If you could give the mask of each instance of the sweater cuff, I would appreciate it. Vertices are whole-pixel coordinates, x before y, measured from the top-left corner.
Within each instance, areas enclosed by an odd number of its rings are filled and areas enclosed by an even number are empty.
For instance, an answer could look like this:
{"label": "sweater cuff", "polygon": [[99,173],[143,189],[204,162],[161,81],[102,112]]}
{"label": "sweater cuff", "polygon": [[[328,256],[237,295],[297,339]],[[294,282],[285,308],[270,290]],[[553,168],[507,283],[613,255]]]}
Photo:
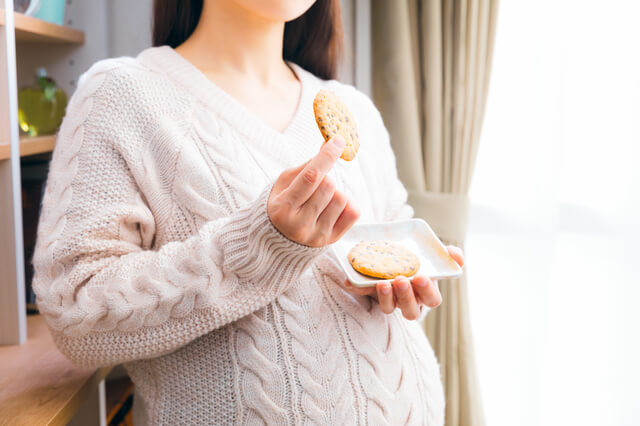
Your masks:
{"label": "sweater cuff", "polygon": [[269,185],[263,191],[255,202],[239,211],[224,228],[224,233],[219,238],[223,256],[223,270],[232,272],[242,280],[254,282],[267,280],[280,290],[298,279],[302,273],[317,257],[325,252],[327,247],[314,248],[300,244],[289,239],[280,232],[272,223],[267,212],[267,202],[273,185]]}

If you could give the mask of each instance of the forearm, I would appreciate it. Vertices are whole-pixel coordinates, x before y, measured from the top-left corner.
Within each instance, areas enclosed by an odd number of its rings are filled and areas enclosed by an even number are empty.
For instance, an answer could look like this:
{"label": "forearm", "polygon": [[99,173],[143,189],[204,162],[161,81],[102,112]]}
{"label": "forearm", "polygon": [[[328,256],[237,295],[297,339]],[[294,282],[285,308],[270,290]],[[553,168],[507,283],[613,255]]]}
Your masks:
{"label": "forearm", "polygon": [[[45,271],[51,271],[62,264],[38,263],[35,281],[40,308],[51,328],[59,348],[75,363],[85,366],[99,366],[158,356],[171,351],[210,331],[230,323],[268,304],[295,282],[307,266],[325,250],[300,245],[287,239],[271,223],[266,212],[267,189],[254,203],[232,215],[205,224],[196,235],[184,241],[168,243],[156,251],[138,251],[114,258],[82,283],[77,282],[83,278],[71,269],[50,282]],[[70,297],[68,287],[75,288],[75,297]]]}

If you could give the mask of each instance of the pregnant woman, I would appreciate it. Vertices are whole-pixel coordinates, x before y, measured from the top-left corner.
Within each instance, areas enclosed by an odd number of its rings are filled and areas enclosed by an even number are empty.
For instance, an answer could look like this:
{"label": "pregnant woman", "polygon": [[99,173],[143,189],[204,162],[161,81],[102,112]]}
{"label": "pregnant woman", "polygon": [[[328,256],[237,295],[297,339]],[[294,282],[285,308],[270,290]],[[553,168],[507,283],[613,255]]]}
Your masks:
{"label": "pregnant woman", "polygon": [[[406,203],[407,193],[398,179],[388,134],[373,103],[356,89],[333,80],[341,44],[339,0],[155,0],[153,46],[135,57],[100,61],[82,76],[67,110],[51,163],[38,231],[34,284],[39,306],[61,351],[77,365],[92,367],[123,363],[135,384],[134,420],[136,425],[189,424],[413,424],[442,425],[444,400],[437,361],[416,319],[423,305],[434,307],[441,303],[436,284],[425,277],[403,278],[364,292],[350,287],[328,247],[357,222],[380,222],[409,218],[414,213]],[[321,89],[332,91],[346,103],[359,127],[361,148],[353,162],[338,160],[345,142],[337,137],[325,144],[313,118],[313,97]],[[462,264],[461,251],[450,246],[451,255]]]}

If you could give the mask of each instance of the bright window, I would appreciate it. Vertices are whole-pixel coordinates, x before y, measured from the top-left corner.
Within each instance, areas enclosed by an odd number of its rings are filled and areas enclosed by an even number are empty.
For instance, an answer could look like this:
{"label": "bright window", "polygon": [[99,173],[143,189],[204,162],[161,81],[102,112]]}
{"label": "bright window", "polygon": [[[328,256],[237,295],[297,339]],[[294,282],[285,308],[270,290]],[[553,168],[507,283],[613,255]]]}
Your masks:
{"label": "bright window", "polygon": [[640,1],[543,0],[534,2],[504,1],[500,6],[491,84],[480,149],[471,192],[472,210],[467,249],[473,331],[487,424],[493,426],[640,425]]}

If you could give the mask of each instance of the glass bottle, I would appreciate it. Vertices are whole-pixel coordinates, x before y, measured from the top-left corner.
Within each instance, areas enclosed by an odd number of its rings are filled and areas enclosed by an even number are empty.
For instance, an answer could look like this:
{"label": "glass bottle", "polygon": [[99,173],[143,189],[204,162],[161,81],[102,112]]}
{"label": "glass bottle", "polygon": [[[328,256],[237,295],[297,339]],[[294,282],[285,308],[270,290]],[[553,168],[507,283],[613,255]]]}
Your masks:
{"label": "glass bottle", "polygon": [[30,136],[46,135],[55,133],[61,124],[64,115],[68,100],[66,93],[58,87],[55,81],[47,75],[47,71],[43,68],[39,68],[35,77],[36,85],[33,87],[25,87],[20,89],[18,95],[18,114],[20,129]]}

